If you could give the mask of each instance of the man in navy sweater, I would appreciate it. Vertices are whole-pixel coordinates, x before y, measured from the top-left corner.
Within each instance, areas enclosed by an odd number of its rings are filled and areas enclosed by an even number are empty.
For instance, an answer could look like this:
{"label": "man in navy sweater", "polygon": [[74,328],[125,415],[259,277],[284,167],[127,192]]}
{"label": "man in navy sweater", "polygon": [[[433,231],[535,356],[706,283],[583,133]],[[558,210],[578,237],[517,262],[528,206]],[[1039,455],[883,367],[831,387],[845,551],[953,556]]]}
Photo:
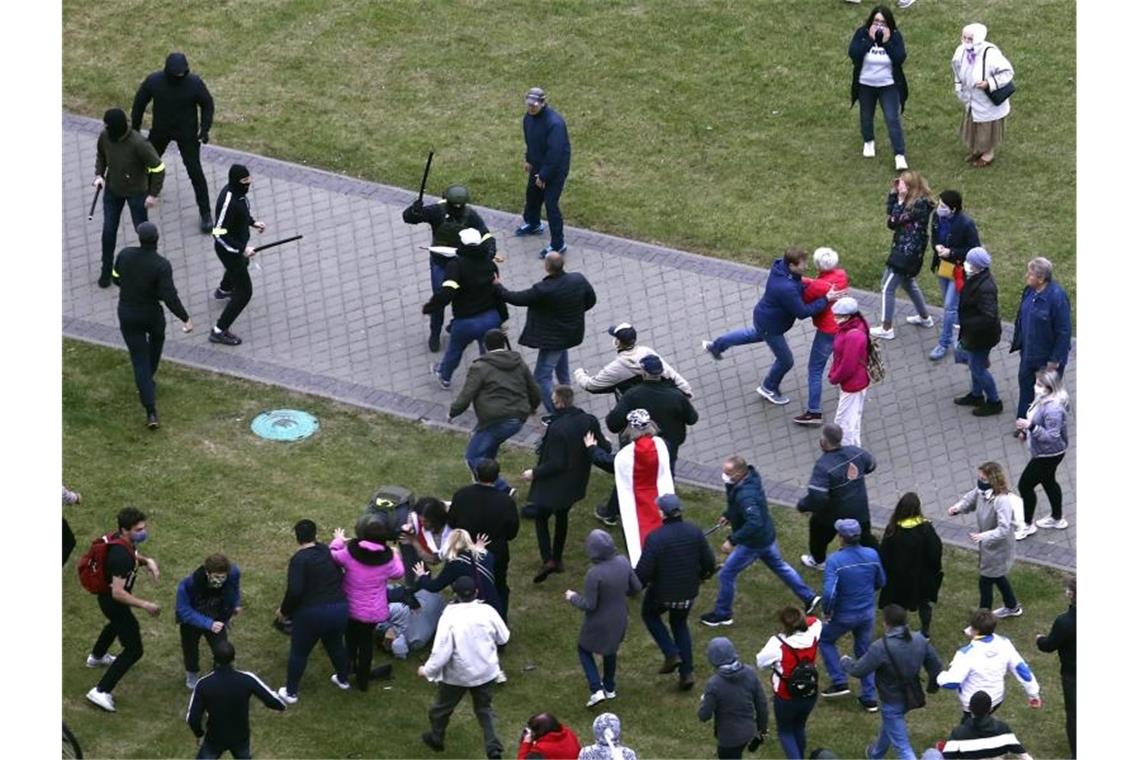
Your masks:
{"label": "man in navy sweater", "polygon": [[551,235],[550,243],[540,252],[540,258],[551,252],[565,253],[566,248],[563,237],[563,224],[559,201],[570,168],[571,148],[565,121],[559,113],[546,105],[546,96],[543,88],[533,87],[526,94],[527,113],[523,119],[523,133],[526,146],[524,169],[528,176],[523,223],[515,232],[519,236],[540,234],[543,230],[539,208],[545,204]]}

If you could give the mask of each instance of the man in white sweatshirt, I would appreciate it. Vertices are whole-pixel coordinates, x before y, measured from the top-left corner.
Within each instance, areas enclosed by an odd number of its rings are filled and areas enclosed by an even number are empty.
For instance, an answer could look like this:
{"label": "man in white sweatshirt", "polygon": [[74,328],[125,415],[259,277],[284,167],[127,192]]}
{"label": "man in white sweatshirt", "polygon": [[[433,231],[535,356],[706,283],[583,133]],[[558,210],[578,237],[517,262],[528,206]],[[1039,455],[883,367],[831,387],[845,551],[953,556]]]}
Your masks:
{"label": "man in white sweatshirt", "polygon": [[488,758],[502,757],[503,746],[496,733],[492,703],[493,689],[500,670],[497,648],[506,644],[510,635],[505,623],[494,608],[477,600],[474,580],[469,576],[462,576],[451,585],[458,598],[445,608],[438,625],[430,658],[417,671],[420,676],[438,684],[436,699],[429,709],[430,730],[422,734],[421,740],[435,751],[443,751],[445,734],[451,715],[466,692],[471,691],[475,715],[484,733],[485,751]]}
{"label": "man in white sweatshirt", "polygon": [[1004,681],[1006,672],[1013,674],[1028,696],[1028,705],[1036,710],[1042,706],[1039,684],[1029,667],[1008,638],[995,634],[997,619],[989,609],[978,609],[972,616],[967,630],[973,636],[972,641],[957,651],[948,669],[938,675],[937,684],[944,688],[957,690],[964,721],[970,718],[970,699],[976,691],[986,691],[992,699],[992,711],[999,707],[1004,698]]}

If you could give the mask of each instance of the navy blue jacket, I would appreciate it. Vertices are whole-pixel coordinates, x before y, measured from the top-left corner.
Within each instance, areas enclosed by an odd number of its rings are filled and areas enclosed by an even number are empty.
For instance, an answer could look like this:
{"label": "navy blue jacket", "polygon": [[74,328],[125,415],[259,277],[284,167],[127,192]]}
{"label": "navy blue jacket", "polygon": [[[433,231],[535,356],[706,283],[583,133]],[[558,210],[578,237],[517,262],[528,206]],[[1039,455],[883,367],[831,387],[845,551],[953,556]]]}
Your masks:
{"label": "navy blue jacket", "polygon": [[1069,352],[1072,333],[1070,301],[1065,290],[1055,282],[1050,281],[1040,293],[1028,286],[1024,289],[1014,329],[1010,352],[1022,351],[1022,364],[1043,365],[1048,362],[1056,362],[1061,369],[1066,365]]}
{"label": "navy blue jacket", "polygon": [[834,520],[845,518],[855,519],[865,526],[869,524],[869,510],[865,479],[866,474],[874,471],[876,464],[871,453],[856,446],[842,446],[837,449],[824,453],[816,462],[809,482],[807,494],[798,502],[797,509],[802,512],[819,512]]}
{"label": "navy blue jacket", "polygon": [[538,114],[533,116],[528,113],[523,117],[523,132],[526,145],[526,161],[531,164],[538,175],[545,183],[567,177],[570,167],[571,149],[567,128],[563,117],[551,107],[545,105]]}
{"label": "navy blue jacket", "polygon": [[[900,104],[900,113],[905,112],[905,105],[910,93],[903,69],[907,54],[902,33],[896,28],[883,46],[892,64],[892,76],[899,94]],[[864,25],[856,29],[849,46],[849,56],[853,62],[853,74],[850,94],[852,107],[858,99],[859,81],[864,58],[875,44],[868,34],[868,28]]]}
{"label": "navy blue jacket", "polygon": [[828,303],[824,296],[805,305],[802,295],[804,286],[800,275],[790,272],[784,259],[780,258],[774,262],[768,276],[763,296],[754,308],[753,315],[754,328],[762,334],[784,334],[792,327],[796,320],[811,317],[823,311]]}
{"label": "navy blue jacket", "polygon": [[716,562],[711,548],[701,529],[696,525],[677,516],[665,518],[664,523],[646,536],[642,552],[635,571],[639,579],[656,601],[667,603],[683,602],[695,599],[698,594],[701,581],[711,576],[715,572]]}
{"label": "navy blue jacket", "polygon": [[769,513],[765,494],[759,474],[754,467],[750,465],[747,473],[738,483],[726,485],[727,507],[723,515],[729,522],[733,531],[727,539],[734,545],[741,545],[757,549],[769,546],[776,538],[774,526]]}
{"label": "navy blue jacket", "polygon": [[235,564],[231,564],[226,581],[220,589],[209,588],[205,566],[199,566],[192,574],[187,576],[180,582],[176,592],[176,622],[209,631],[214,621],[227,622],[232,616],[235,609],[241,605],[240,590],[240,568]]}
{"label": "navy blue jacket", "polygon": [[850,619],[874,616],[876,605],[876,592],[886,584],[886,576],[876,549],[857,545],[845,545],[826,559],[822,592],[822,602],[824,613],[829,616]]}
{"label": "navy blue jacket", "polygon": [[957,212],[946,219],[947,226],[944,235],[941,226],[942,219],[935,213],[931,215],[929,239],[931,248],[934,253],[931,263],[931,271],[936,271],[941,260],[934,246],[943,245],[950,249],[951,253],[948,260],[957,265],[963,265],[967,254],[970,249],[981,246],[978,230],[972,218],[963,212]]}

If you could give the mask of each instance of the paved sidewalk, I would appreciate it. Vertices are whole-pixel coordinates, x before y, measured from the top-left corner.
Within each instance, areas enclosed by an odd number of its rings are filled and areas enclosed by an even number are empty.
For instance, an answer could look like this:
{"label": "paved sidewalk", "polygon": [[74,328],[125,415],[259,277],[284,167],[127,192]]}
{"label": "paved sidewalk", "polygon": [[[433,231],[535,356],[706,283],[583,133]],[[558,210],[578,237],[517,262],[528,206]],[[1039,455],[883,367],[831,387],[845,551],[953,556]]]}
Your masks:
{"label": "paved sidewalk", "polygon": [[[173,263],[176,285],[198,329],[186,336],[173,324],[167,329],[166,359],[316,394],[445,427],[452,391],[440,390],[428,373],[435,356],[426,347],[427,319],[419,310],[430,294],[426,251],[430,228],[404,225],[400,215],[414,193],[209,145],[201,153],[212,201],[224,183],[230,162],[246,163],[255,177],[250,199],[256,216],[270,225],[263,242],[303,232],[305,239],[257,257],[262,270],[253,270],[254,298],[232,329],[246,341],[236,349],[209,344],[205,334],[224,306],[210,297],[223,271],[208,237],[199,233],[192,191],[174,144],[165,155],[167,175],[159,209],[150,215],[161,230],[160,250]],[[720,463],[728,454],[741,453],[760,470],[770,499],[786,504],[798,501],[818,453],[818,430],[792,424],[806,400],[806,362],[812,334],[810,322],[801,322],[787,335],[797,363],[781,388],[793,403],[775,408],[753,391],[773,359],[764,345],[737,347],[716,363],[700,349],[700,340],[746,324],[767,271],[568,227],[569,267],[585,273],[598,292],[598,305],[588,314],[586,343],[571,351],[571,366],[596,371],[613,355],[607,325],[628,320],[638,328],[640,342],[653,347],[692,383],[700,418],[681,451],[680,478],[720,489]],[[1016,398],[1016,355],[1007,354],[1011,325],[993,355],[993,370],[1008,410],[1001,417],[978,419],[949,400],[968,389],[968,372],[948,359],[935,365],[925,357],[937,333],[903,323],[913,309],[904,296],[899,303],[897,340],[886,344],[888,380],[870,390],[863,422],[863,444],[878,458],[879,468],[868,479],[874,525],[882,527],[901,493],[916,490],[944,540],[967,546],[974,516],[947,518],[944,510],[974,483],[976,465],[991,458],[1006,465],[1014,485],[1029,456],[1011,434]],[[63,331],[66,336],[123,348],[115,315],[116,291],[98,290],[100,215],[87,222],[98,120],[63,115]],[[1019,557],[1051,566],[1076,568],[1075,424],[1069,424],[1071,450],[1058,470],[1070,530],[1040,532],[1017,545]],[[507,260],[501,267],[504,284],[521,290],[542,277],[538,238],[510,238],[519,216],[480,208]],[[612,397],[580,393],[581,406],[601,417],[610,409]],[[871,319],[878,313],[878,293],[858,292],[856,296]],[[806,519],[802,536],[783,537],[786,555],[806,549]],[[825,384],[824,416],[832,419],[838,392]],[[125,211],[118,246],[136,242]],[[434,191],[457,179],[438,169],[429,185]],[[525,313],[513,306],[509,332],[517,338]],[[1065,378],[1075,400],[1076,347]],[[471,348],[452,382],[458,388],[475,349]],[[537,423],[517,437],[525,444],[538,439]],[[1039,491],[1037,517],[1050,514],[1047,501]],[[475,421],[470,411],[455,422],[468,431]],[[535,351],[520,348],[532,366]]]}

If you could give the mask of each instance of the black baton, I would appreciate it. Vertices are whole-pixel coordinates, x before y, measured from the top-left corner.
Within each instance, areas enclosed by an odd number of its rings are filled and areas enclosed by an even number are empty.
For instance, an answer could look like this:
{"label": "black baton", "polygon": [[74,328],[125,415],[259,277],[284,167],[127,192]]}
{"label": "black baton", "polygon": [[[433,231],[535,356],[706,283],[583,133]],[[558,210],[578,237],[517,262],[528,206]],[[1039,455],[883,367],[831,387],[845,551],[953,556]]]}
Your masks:
{"label": "black baton", "polygon": [[425,167],[418,196],[418,202],[422,205],[424,193],[434,154],[434,150],[430,150]]}
{"label": "black baton", "polygon": [[302,239],[304,235],[296,235],[291,237],[266,244],[254,248],[255,253],[291,242]]}
{"label": "black baton", "polygon": [[91,205],[87,219],[90,221],[93,219],[93,216],[98,199],[102,190],[102,185],[98,185],[96,189]]}

